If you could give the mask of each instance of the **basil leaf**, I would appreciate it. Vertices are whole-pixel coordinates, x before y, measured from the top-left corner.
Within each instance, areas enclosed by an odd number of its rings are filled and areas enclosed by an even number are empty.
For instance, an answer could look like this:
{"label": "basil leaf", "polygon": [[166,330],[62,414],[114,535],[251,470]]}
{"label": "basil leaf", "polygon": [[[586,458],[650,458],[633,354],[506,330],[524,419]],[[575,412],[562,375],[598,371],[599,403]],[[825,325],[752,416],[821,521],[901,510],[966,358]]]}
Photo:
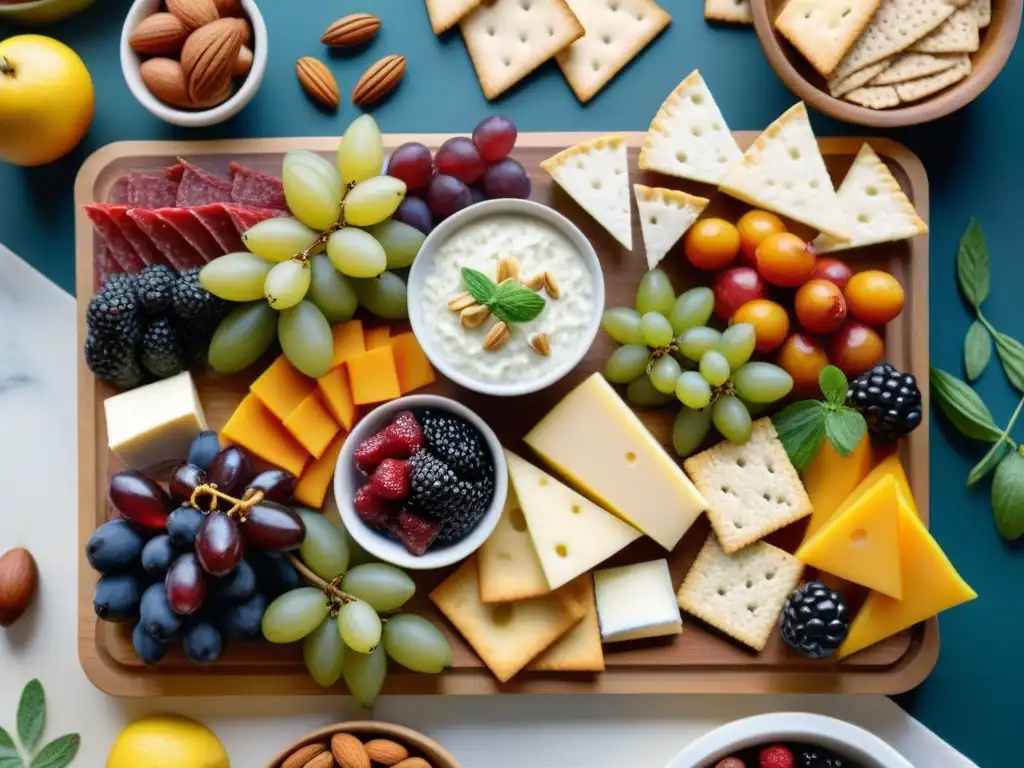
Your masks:
{"label": "basil leaf", "polygon": [[824,419],[825,434],[829,441],[840,456],[846,457],[852,454],[867,432],[867,425],[863,415],[853,409],[844,407],[826,411]]}
{"label": "basil leaf", "polygon": [[996,470],[992,486],[992,503],[996,526],[1003,538],[1012,541],[1019,539],[1024,533],[1024,458],[1019,451],[1013,451],[1002,460]]}
{"label": "basil leaf", "polygon": [[979,308],[983,301],[988,297],[990,289],[990,273],[988,257],[988,250],[980,224],[972,218],[959,244],[956,262],[958,281],[963,294],[975,309]]}
{"label": "basil leaf", "polygon": [[975,320],[969,328],[964,341],[964,363],[966,375],[969,381],[976,381],[984,371],[990,360],[992,352],[992,338],[986,327],[979,320]]}
{"label": "basil leaf", "polygon": [[30,768],[63,768],[69,764],[77,754],[80,744],[80,736],[76,734],[70,734],[61,737],[47,744],[33,759],[30,764]]}
{"label": "basil leaf", "polygon": [[20,757],[17,749],[12,737],[5,729],[0,728],[0,766],[3,766],[3,760],[13,758],[17,760],[17,765],[21,765]]}
{"label": "basil leaf", "polygon": [[527,322],[536,318],[545,307],[546,301],[542,296],[526,288],[514,280],[506,280],[499,285],[495,296],[489,305],[492,312],[507,323],[518,323]]}
{"label": "basil leaf", "polygon": [[1000,438],[1001,432],[996,426],[991,414],[975,391],[961,380],[933,366],[930,370],[930,386],[932,395],[943,414],[960,433],[971,439],[993,442]]}
{"label": "basil leaf", "polygon": [[1024,392],[1024,345],[1012,337],[997,331],[995,335],[995,341],[996,349],[1006,376],[1018,391]]}
{"label": "basil leaf", "polygon": [[997,441],[990,448],[983,458],[972,468],[967,477],[966,485],[968,488],[972,487],[985,477],[1000,461],[1004,456],[1007,447],[1013,448],[1003,441]]}
{"label": "basil leaf", "polygon": [[791,404],[772,417],[778,436],[795,468],[799,471],[812,461],[820,450],[825,438],[824,416],[825,412],[823,404],[817,401],[807,400]]}
{"label": "basil leaf", "polygon": [[21,758],[17,756],[12,757],[0,757],[0,768],[25,768],[25,764]]}
{"label": "basil leaf", "polygon": [[45,725],[45,696],[43,688],[39,680],[35,679],[29,682],[22,691],[17,713],[17,730],[19,739],[23,748],[30,752],[34,749],[38,742]]}
{"label": "basil leaf", "polygon": [[479,303],[487,305],[492,301],[497,291],[497,286],[485,275],[477,270],[466,267],[461,268],[461,277],[469,292]]}
{"label": "basil leaf", "polygon": [[819,376],[819,384],[822,392],[825,396],[827,402],[832,405],[845,405],[848,387],[848,382],[846,377],[841,370],[834,366],[830,365],[822,370]]}

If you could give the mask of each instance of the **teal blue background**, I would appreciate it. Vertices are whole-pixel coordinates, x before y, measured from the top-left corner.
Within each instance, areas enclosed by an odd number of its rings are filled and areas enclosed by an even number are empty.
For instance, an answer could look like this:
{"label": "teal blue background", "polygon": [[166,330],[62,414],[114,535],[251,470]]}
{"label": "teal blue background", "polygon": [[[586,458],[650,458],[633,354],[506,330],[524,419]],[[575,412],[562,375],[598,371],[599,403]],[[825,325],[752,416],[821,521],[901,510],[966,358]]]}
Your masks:
{"label": "teal blue background", "polygon": [[[666,95],[693,67],[701,68],[733,130],[762,128],[796,100],[768,66],[752,29],[713,27],[703,21],[699,0],[660,0],[675,19],[671,27],[587,107],[580,106],[553,62],[495,104],[484,100],[460,36],[433,37],[421,0],[344,0],[265,0],[261,3],[271,35],[267,80],[250,106],[234,120],[210,130],[183,130],[162,123],[141,108],[126,89],[118,64],[118,40],[128,0],[99,0],[91,11],[45,30],[81,53],[96,82],[96,119],[86,142],[71,156],[48,167],[26,170],[0,164],[0,240],[70,293],[74,289],[73,188],[77,168],[91,151],[117,140],[339,135],[357,112],[345,99],[337,115],[320,111],[302,94],[294,74],[295,59],[306,54],[324,57],[348,94],[366,65],[386,53],[400,53],[408,58],[408,73],[399,90],[373,113],[384,130],[467,133],[482,116],[504,112],[523,130],[643,130]],[[981,597],[942,618],[942,650],[938,666],[922,687],[898,700],[905,708],[983,767],[1021,764],[1020,704],[1024,680],[1024,551],[1002,542],[992,524],[988,482],[968,493],[963,481],[982,449],[958,439],[937,419],[932,420],[931,527],[953,562]],[[994,274],[993,291],[985,312],[999,329],[1024,338],[1019,298],[1024,281],[1021,205],[1024,201],[1024,150],[1021,127],[1024,116],[1024,58],[1018,49],[995,84],[967,109],[928,126],[885,133],[913,149],[924,161],[931,181],[931,354],[933,364],[961,376],[962,340],[970,320],[955,286],[953,262],[958,240],[971,215],[979,218],[987,234]],[[373,45],[352,55],[326,56],[317,38],[333,19],[353,11],[372,11],[383,19],[383,29]],[[1009,417],[1017,398],[994,363],[978,387],[1001,424]],[[812,119],[819,135],[847,135],[864,132],[814,114]],[[0,38],[15,33],[0,25]]]}

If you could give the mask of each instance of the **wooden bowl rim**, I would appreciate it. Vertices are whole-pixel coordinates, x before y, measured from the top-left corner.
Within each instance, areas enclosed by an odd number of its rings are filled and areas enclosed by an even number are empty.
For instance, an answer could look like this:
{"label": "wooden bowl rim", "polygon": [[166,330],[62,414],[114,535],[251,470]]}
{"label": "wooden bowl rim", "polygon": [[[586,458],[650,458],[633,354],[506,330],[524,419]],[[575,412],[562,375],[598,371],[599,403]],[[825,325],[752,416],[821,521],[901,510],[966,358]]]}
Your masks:
{"label": "wooden bowl rim", "polygon": [[886,110],[874,110],[835,98],[806,79],[789,60],[782,47],[787,44],[775,30],[769,9],[769,0],[751,0],[755,28],[762,47],[772,67],[786,86],[805,102],[827,115],[845,122],[873,127],[890,128],[912,126],[932,121],[948,115],[969,104],[985,90],[1005,67],[1019,34],[1024,0],[992,0],[1003,3],[1004,21],[997,35],[985,41],[988,46],[995,46],[995,51],[977,68],[961,82],[918,104]]}
{"label": "wooden bowl rim", "polygon": [[388,737],[414,747],[433,761],[441,761],[433,768],[462,768],[456,759],[436,741],[417,731],[405,726],[379,721],[346,721],[317,729],[291,744],[268,763],[266,768],[278,768],[285,759],[301,747],[320,741],[327,740],[336,733],[366,734]]}

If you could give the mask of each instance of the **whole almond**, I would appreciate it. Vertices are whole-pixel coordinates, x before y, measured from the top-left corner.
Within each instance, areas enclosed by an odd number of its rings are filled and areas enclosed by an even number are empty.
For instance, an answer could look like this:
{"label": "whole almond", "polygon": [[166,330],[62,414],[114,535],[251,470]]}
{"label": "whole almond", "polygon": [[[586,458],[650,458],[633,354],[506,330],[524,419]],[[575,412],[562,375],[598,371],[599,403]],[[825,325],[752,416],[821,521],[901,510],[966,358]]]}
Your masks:
{"label": "whole almond", "polygon": [[532,277],[525,280],[521,280],[521,283],[527,288],[533,291],[538,291],[544,288],[545,282],[544,273],[537,273]]}
{"label": "whole almond", "polygon": [[231,16],[236,17],[240,17],[244,15],[244,11],[242,7],[241,0],[213,0],[221,18]]}
{"label": "whole almond", "polygon": [[236,21],[242,33],[242,37],[243,45],[248,46],[252,45],[252,30],[248,21],[244,19],[238,19]]}
{"label": "whole almond", "polygon": [[150,55],[177,55],[180,51],[189,34],[189,28],[177,17],[170,13],[160,12],[151,15],[143,19],[129,37],[129,47],[138,53]]}
{"label": "whole almond", "polygon": [[225,82],[223,87],[220,91],[212,92],[210,96],[199,102],[194,102],[194,107],[201,109],[206,109],[211,108],[220,104],[227,100],[233,93],[232,81],[230,79]]}
{"label": "whole almond", "polygon": [[338,733],[331,738],[331,753],[341,768],[371,768],[370,759],[361,741],[353,735],[344,733]]}
{"label": "whole almond", "polygon": [[189,96],[196,103],[204,102],[223,91],[225,83],[231,80],[231,73],[242,45],[242,33],[237,19],[220,19],[201,27],[190,34],[183,47],[181,61],[187,79]]}
{"label": "whole almond", "polygon": [[252,50],[247,46],[243,45],[241,48],[233,66],[231,74],[232,78],[240,78],[246,76],[252,68],[254,57]]}
{"label": "whole almond", "polygon": [[463,309],[460,314],[460,323],[463,328],[468,329],[478,328],[491,314],[490,309],[484,305],[478,304]]}
{"label": "whole almond", "polygon": [[508,325],[503,321],[499,321],[490,330],[485,337],[482,345],[484,350],[490,352],[495,352],[501,349],[508,341],[510,337],[510,330]]}
{"label": "whole almond", "polygon": [[497,270],[497,278],[496,282],[500,283],[508,279],[518,279],[520,268],[520,264],[517,258],[513,256],[506,256],[499,259]]}
{"label": "whole almond", "polygon": [[530,337],[529,342],[532,349],[542,356],[550,356],[550,343],[546,334],[538,333]]}
{"label": "whole almond", "polygon": [[219,17],[218,9],[213,0],[167,0],[167,7],[169,12],[181,20],[188,28],[193,30],[216,21]]}
{"label": "whole almond", "polygon": [[393,768],[432,768],[431,763],[420,757],[411,757],[396,764]]}
{"label": "whole almond", "polygon": [[544,276],[544,286],[546,291],[551,298],[556,300],[560,298],[561,294],[560,288],[553,274],[549,271],[545,271]]}
{"label": "whole almond", "polygon": [[463,310],[476,304],[476,300],[469,291],[465,291],[451,297],[448,302],[448,309],[451,311],[461,312]]}
{"label": "whole almond", "polygon": [[368,742],[364,745],[367,753],[372,762],[388,767],[393,766],[407,759],[409,755],[408,750],[402,745],[396,742],[385,739],[375,739]]}
{"label": "whole almond", "polygon": [[313,744],[302,747],[285,759],[279,768],[305,768],[311,759],[319,755],[327,753],[327,746],[324,744]]}
{"label": "whole almond", "polygon": [[330,25],[321,37],[321,42],[325,45],[335,47],[353,46],[367,42],[375,36],[380,28],[381,22],[379,18],[371,14],[365,13],[354,13],[339,19]]}
{"label": "whole almond", "polygon": [[406,68],[406,57],[395,55],[389,55],[372,64],[364,73],[359,80],[353,92],[352,99],[354,105],[362,107],[377,101],[390,93],[397,86],[404,76]]}
{"label": "whole almond", "polygon": [[313,758],[302,768],[335,768],[335,761],[333,757],[330,753],[323,753]]}
{"label": "whole almond", "polygon": [[172,106],[186,108],[195,106],[189,96],[186,76],[180,62],[173,59],[162,57],[145,60],[140,66],[140,76],[144,85],[155,97]]}
{"label": "whole almond", "polygon": [[38,582],[38,568],[32,555],[25,548],[17,548],[9,551],[0,558],[0,627],[8,627],[15,623],[29,607]]}
{"label": "whole almond", "polygon": [[301,85],[312,98],[324,106],[333,109],[337,108],[340,103],[340,91],[337,83],[333,75],[323,62],[313,57],[304,57],[298,60],[296,67],[297,75]]}

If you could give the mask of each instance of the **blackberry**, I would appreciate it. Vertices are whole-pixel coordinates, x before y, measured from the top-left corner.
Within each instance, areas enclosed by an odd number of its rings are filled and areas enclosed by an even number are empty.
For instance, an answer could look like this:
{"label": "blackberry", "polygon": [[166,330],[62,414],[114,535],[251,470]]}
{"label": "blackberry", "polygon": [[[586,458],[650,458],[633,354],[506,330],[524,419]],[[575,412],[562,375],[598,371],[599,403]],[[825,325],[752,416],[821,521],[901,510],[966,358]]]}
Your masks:
{"label": "blackberry", "polygon": [[442,511],[459,479],[455,472],[440,459],[425,451],[420,451],[408,460],[410,468],[409,479],[409,500],[413,507],[425,515],[436,517],[441,517],[436,512]]}
{"label": "blackberry", "polygon": [[87,328],[91,333],[117,339],[127,346],[135,346],[141,337],[142,329],[138,316],[138,311],[133,281],[112,275],[90,300],[87,312]]}
{"label": "blackberry", "polygon": [[167,317],[158,317],[151,321],[143,336],[140,349],[140,362],[150,373],[159,378],[168,378],[181,372],[184,368],[182,344],[174,327]]}
{"label": "blackberry", "polygon": [[172,305],[174,315],[180,320],[194,322],[210,321],[223,315],[228,307],[228,303],[212,295],[199,284],[199,268],[188,268],[181,273],[175,282],[172,289]]}
{"label": "blackberry", "polygon": [[99,378],[113,383],[123,389],[129,389],[140,385],[144,378],[144,373],[135,356],[134,347],[125,344],[116,338],[89,333],[85,342],[84,353],[86,362],[91,371]]}
{"label": "blackberry", "polygon": [[845,640],[849,630],[850,619],[845,602],[841,594],[830,589],[820,582],[808,582],[790,595],[784,607],[781,622],[781,633],[785,642],[805,658],[814,659],[826,658],[834,654]]}
{"label": "blackberry", "polygon": [[860,765],[820,747],[806,747],[798,751],[794,768],[860,768]]}
{"label": "blackberry", "polygon": [[164,265],[148,265],[135,276],[135,290],[137,300],[142,310],[149,314],[156,314],[164,312],[171,304],[173,286],[177,279],[177,274],[171,267]]}
{"label": "blackberry", "polygon": [[427,409],[423,411],[419,418],[424,432],[425,444],[428,450],[442,460],[464,480],[477,479],[493,475],[493,463],[482,435],[475,427],[460,417],[445,412]]}
{"label": "blackberry", "polygon": [[922,418],[922,407],[921,394],[913,375],[900,372],[889,363],[882,363],[857,377],[849,385],[846,403],[863,414],[873,437],[882,442],[892,441],[908,434],[920,425]]}
{"label": "blackberry", "polygon": [[456,543],[466,537],[485,515],[493,497],[493,482],[488,478],[483,480],[473,481],[460,481],[451,496],[444,515],[441,520],[441,529],[438,535],[438,542],[444,544]]}

